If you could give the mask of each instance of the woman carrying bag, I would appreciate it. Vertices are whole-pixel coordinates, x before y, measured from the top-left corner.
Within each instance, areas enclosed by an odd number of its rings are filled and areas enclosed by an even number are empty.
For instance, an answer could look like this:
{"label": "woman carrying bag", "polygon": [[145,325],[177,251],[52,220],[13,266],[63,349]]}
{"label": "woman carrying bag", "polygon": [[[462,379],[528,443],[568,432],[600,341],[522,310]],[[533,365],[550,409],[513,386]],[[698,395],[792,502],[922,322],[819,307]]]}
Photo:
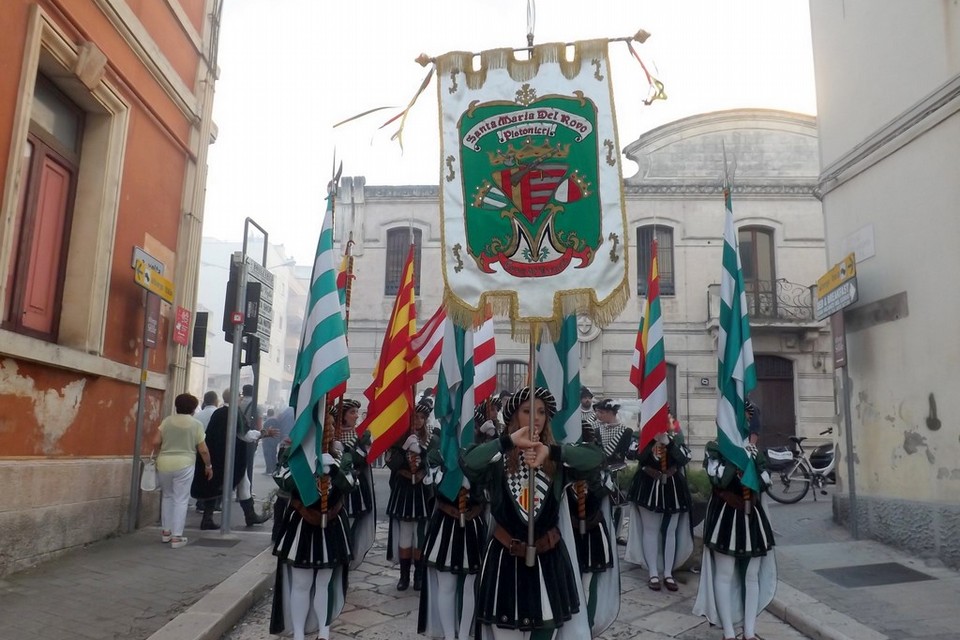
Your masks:
{"label": "woman carrying bag", "polygon": [[169,542],[172,548],[184,547],[188,541],[183,535],[190,490],[195,471],[195,458],[198,453],[203,461],[205,477],[209,480],[214,475],[210,455],[206,445],[203,425],[192,416],[199,403],[198,399],[190,394],[180,394],[175,399],[176,413],[163,419],[153,440],[154,450],[160,449],[156,459],[157,480],[162,492],[161,505],[162,542]]}

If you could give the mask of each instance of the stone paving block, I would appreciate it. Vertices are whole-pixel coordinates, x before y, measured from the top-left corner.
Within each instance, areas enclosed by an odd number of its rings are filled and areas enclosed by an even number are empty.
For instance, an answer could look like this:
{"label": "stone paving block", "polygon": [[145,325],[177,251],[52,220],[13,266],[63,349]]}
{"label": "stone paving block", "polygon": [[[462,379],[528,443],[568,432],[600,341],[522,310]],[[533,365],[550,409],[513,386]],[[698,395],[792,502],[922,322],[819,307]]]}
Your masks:
{"label": "stone paving block", "polygon": [[354,609],[356,610],[341,614],[340,619],[345,623],[352,624],[363,628],[370,629],[378,625],[391,620],[391,617],[372,610],[361,608]]}
{"label": "stone paving block", "polygon": [[[411,596],[392,599],[386,599],[373,606],[374,609],[382,613],[393,616],[413,612],[417,612],[419,608],[419,596]],[[416,620],[413,624],[416,625]]]}
{"label": "stone paving block", "polygon": [[635,619],[633,624],[647,630],[675,637],[680,634],[701,624],[703,619],[692,615],[667,611],[657,611],[641,619]]}

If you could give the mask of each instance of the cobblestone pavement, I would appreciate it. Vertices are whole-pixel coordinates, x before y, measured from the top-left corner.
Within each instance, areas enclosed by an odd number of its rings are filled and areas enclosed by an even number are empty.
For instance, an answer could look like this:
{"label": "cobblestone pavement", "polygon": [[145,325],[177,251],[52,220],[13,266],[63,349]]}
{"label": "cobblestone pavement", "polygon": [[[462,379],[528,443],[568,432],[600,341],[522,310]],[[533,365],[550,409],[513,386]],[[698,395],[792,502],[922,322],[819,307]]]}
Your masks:
{"label": "cobblestone pavement", "polygon": [[[418,602],[418,594],[412,591],[396,592],[397,571],[385,558],[386,526],[380,525],[378,540],[359,569],[351,573],[350,586],[344,611],[332,627],[332,640],[360,639],[369,640],[403,640],[424,638],[416,633]],[[689,572],[680,572],[676,576],[681,588],[678,592],[654,592],[647,588],[645,571],[624,562],[622,566],[621,605],[619,618],[601,638],[605,640],[668,640],[719,640],[723,634],[708,624],[705,619],[693,616],[691,612],[696,595],[699,575]],[[265,640],[272,637],[268,631],[272,595],[268,595],[250,611],[232,631],[224,636],[224,640]],[[807,637],[768,613],[763,613],[759,619],[757,632],[765,640],[801,640]]]}

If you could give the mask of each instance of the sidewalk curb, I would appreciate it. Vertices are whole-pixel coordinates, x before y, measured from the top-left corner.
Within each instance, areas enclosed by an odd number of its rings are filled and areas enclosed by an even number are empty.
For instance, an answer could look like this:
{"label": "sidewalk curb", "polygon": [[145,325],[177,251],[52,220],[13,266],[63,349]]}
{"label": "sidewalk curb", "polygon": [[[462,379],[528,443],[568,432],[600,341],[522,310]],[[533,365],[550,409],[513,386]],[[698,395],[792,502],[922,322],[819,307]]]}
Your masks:
{"label": "sidewalk curb", "polygon": [[888,636],[866,626],[861,623],[779,580],[777,591],[767,610],[800,632],[814,640],[890,640]]}
{"label": "sidewalk curb", "polygon": [[147,640],[218,640],[227,632],[254,606],[273,584],[276,567],[271,545],[228,578],[214,588],[196,603],[151,635]]}

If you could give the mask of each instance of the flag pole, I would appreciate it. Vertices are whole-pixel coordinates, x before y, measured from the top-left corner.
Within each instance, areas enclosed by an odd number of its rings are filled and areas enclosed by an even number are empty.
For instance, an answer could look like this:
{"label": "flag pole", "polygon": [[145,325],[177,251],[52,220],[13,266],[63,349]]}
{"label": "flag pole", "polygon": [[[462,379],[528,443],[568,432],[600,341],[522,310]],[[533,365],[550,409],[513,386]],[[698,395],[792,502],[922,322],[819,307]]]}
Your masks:
{"label": "flag pole", "polygon": [[[528,519],[527,542],[525,561],[527,567],[534,567],[536,562],[535,533],[535,521],[536,469],[528,469]],[[540,335],[540,323],[535,321],[531,326],[530,346],[528,376],[529,388],[529,434],[531,441],[535,436],[534,418],[535,414],[534,406],[536,371],[536,353]]]}

